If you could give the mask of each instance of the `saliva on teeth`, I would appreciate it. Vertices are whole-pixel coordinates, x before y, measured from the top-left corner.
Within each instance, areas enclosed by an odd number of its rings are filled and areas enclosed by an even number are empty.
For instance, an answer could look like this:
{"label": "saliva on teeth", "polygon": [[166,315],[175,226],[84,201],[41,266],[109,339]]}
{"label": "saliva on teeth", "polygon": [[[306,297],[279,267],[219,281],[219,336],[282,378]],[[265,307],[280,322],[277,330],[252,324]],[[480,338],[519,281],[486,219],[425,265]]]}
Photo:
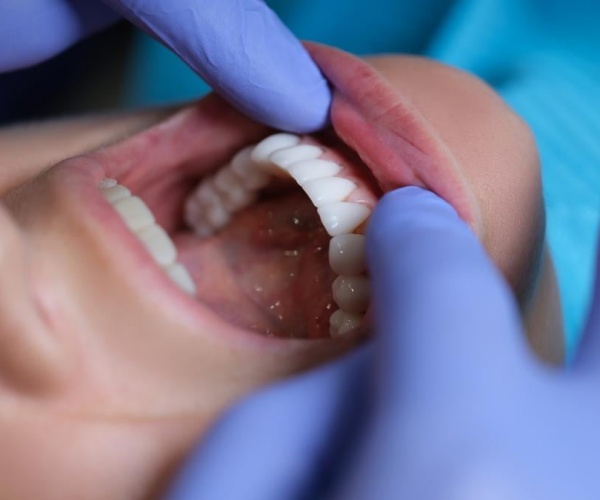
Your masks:
{"label": "saliva on teeth", "polygon": [[332,286],[333,298],[339,308],[330,314],[330,336],[335,337],[345,335],[359,327],[370,302],[369,281],[366,275],[364,244],[364,235],[353,232],[371,216],[371,209],[362,204],[347,201],[348,196],[358,187],[351,181],[338,175],[342,170],[340,164],[321,158],[323,150],[315,145],[302,144],[299,135],[281,133],[269,136],[257,144],[243,149],[215,174],[203,180],[187,200],[185,207],[185,221],[201,237],[212,235],[228,224],[232,215],[253,204],[259,191],[269,184],[271,177],[287,175],[292,177],[306,193],[317,210],[320,220],[331,239],[329,246],[329,264],[337,276]]}

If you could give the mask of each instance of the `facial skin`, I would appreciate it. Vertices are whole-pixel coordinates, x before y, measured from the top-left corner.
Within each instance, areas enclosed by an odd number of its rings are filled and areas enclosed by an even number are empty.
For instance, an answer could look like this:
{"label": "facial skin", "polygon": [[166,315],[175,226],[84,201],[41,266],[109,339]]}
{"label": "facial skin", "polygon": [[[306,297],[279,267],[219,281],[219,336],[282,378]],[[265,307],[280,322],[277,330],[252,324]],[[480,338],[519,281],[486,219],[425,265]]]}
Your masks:
{"label": "facial skin", "polygon": [[[170,286],[160,270],[151,265],[141,249],[95,193],[97,182],[108,175],[140,187],[141,198],[161,198],[148,185],[180,197],[193,186],[199,162],[207,169],[221,164],[244,145],[256,142],[269,132],[239,115],[213,96],[193,107],[96,118],[83,118],[4,130],[0,134],[0,191],[5,205],[0,214],[0,437],[4,451],[0,455],[0,480],[3,495],[10,499],[43,498],[129,499],[159,498],[173,471],[216,416],[235,399],[264,384],[315,366],[352,348],[360,339],[324,340],[270,339],[238,328]],[[475,214],[469,222],[519,297],[531,342],[547,360],[563,359],[560,312],[551,262],[543,242],[544,225],[537,152],[527,127],[481,82],[461,72],[421,59],[393,56],[369,60],[388,82],[391,90],[409,102],[432,135],[430,151],[457,167],[457,176],[466,186],[465,213]],[[314,57],[327,74],[328,57],[336,58],[325,50]],[[162,162],[174,162],[168,175],[153,169]],[[344,120],[342,104],[334,110],[334,125]],[[368,90],[370,74],[358,83]],[[366,70],[347,64],[348,72]]]}

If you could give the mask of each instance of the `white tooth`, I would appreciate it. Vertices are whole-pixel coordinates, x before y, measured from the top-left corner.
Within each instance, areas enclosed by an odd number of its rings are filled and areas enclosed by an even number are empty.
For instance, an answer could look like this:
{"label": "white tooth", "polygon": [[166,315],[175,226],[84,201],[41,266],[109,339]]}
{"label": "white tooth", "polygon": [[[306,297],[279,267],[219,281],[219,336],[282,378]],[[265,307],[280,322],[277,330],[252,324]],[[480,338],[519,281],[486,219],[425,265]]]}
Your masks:
{"label": "white tooth", "polygon": [[231,162],[231,168],[233,172],[239,176],[243,185],[249,190],[256,190],[265,186],[269,181],[269,176],[252,162],[251,155],[254,148],[250,146],[243,149],[235,155]]}
{"label": "white tooth", "polygon": [[165,271],[172,281],[176,283],[182,290],[191,295],[195,295],[196,291],[195,285],[190,275],[183,265],[176,263],[176,264],[166,267]]}
{"label": "white tooth", "polygon": [[338,276],[334,281],[332,287],[333,297],[336,303],[343,311],[351,313],[364,313],[368,308],[370,299],[369,284],[369,279],[363,275],[358,276]]}
{"label": "white tooth", "polygon": [[252,191],[248,191],[244,189],[232,189],[225,197],[222,202],[223,207],[231,213],[236,212],[253,204],[256,198],[257,193]]}
{"label": "white tooth", "polygon": [[229,167],[223,167],[216,174],[213,181],[215,187],[218,191],[222,193],[226,193],[233,187],[237,187],[241,185],[241,180],[239,176]]}
{"label": "white tooth", "polygon": [[106,200],[113,205],[119,201],[131,196],[131,192],[125,187],[121,185],[117,184],[106,188],[101,188],[101,192]]}
{"label": "white tooth", "polygon": [[371,215],[371,210],[367,207],[360,204],[349,202],[338,202],[322,206],[317,209],[322,223],[329,235],[334,236],[342,234],[350,233],[366,220]]}
{"label": "white tooth", "polygon": [[316,207],[342,201],[353,191],[356,189],[356,185],[350,180],[338,177],[330,177],[328,178],[316,179],[306,182],[301,186]]}
{"label": "white tooth", "polygon": [[365,251],[365,236],[358,234],[343,234],[334,237],[330,240],[329,249],[329,261],[331,269],[338,275],[358,275],[366,272]]}
{"label": "white tooth", "polygon": [[114,186],[118,184],[116,180],[115,179],[107,178],[103,178],[98,184],[98,188],[101,189],[107,189]]}
{"label": "white tooth", "polygon": [[144,228],[137,232],[137,236],[157,263],[163,266],[167,266],[174,263],[177,257],[177,251],[174,243],[163,228],[155,224]]}
{"label": "white tooth", "polygon": [[218,191],[222,198],[222,203],[225,209],[231,212],[237,211],[250,205],[254,200],[256,195],[255,191],[246,189],[243,184],[239,176],[232,171],[230,167],[225,167],[214,177],[214,186]]}
{"label": "white tooth", "polygon": [[204,217],[209,226],[215,229],[220,229],[227,225],[231,219],[231,214],[220,204],[213,204],[207,208]]}
{"label": "white tooth", "polygon": [[338,337],[346,334],[357,328],[361,323],[363,316],[359,314],[348,313],[339,309],[334,311],[330,317],[330,337]]}
{"label": "white tooth", "polygon": [[195,191],[193,196],[198,202],[199,206],[204,206],[211,205],[220,203],[221,199],[210,179],[203,181],[201,185],[197,187]]}
{"label": "white tooth", "polygon": [[323,151],[322,149],[316,146],[307,144],[300,144],[298,145],[282,149],[281,149],[271,154],[269,158],[272,162],[281,168],[288,170],[287,169],[291,164],[307,160],[312,160],[318,158],[322,155]]}
{"label": "white tooth", "polygon": [[154,224],[155,220],[153,214],[144,202],[140,198],[133,196],[125,198],[117,202],[113,205],[115,210],[119,213],[125,223],[132,231],[136,232],[143,228]]}
{"label": "white tooth", "polygon": [[279,133],[270,136],[264,139],[256,145],[252,151],[251,156],[252,161],[267,171],[273,173],[278,173],[279,168],[272,163],[269,158],[271,154],[281,149],[297,145],[300,141],[300,137],[293,134]]}
{"label": "white tooth", "polygon": [[297,162],[291,165],[287,169],[288,172],[296,181],[301,186],[308,181],[321,178],[331,177],[337,174],[341,169],[340,165],[331,161],[318,159],[306,160]]}

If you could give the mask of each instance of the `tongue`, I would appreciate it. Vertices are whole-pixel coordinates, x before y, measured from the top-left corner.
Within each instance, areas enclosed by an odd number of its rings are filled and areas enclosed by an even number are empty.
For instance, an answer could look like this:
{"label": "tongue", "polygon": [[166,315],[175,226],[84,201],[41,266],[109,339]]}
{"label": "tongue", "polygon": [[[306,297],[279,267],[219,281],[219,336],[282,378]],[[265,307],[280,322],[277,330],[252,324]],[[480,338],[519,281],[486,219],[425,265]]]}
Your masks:
{"label": "tongue", "polygon": [[198,299],[238,326],[271,336],[305,338],[323,338],[329,334],[329,317],[335,305],[332,300],[331,285],[335,276],[327,263],[329,237],[323,228],[315,209],[303,192],[295,190],[264,198],[252,207],[236,215],[230,224],[214,237],[202,240],[188,234],[179,236],[176,241],[182,261],[196,282]]}

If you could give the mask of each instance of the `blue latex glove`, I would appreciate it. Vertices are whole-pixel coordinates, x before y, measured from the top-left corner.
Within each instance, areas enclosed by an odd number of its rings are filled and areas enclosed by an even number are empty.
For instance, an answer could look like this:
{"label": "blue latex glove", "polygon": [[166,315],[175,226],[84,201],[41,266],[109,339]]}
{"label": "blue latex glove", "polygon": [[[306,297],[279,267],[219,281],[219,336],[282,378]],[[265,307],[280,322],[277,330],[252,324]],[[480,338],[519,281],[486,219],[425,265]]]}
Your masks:
{"label": "blue latex glove", "polygon": [[26,67],[55,55],[83,37],[101,29],[118,19],[117,12],[174,51],[220,94],[248,116],[279,129],[297,132],[309,132],[323,127],[327,122],[331,96],[326,81],[299,42],[262,0],[104,0],[110,9],[98,0],[0,0],[0,72]]}
{"label": "blue latex glove", "polygon": [[542,366],[528,351],[514,298],[472,233],[450,206],[431,193],[415,188],[405,188],[386,195],[376,208],[368,233],[368,254],[373,290],[375,334],[372,344],[340,361],[290,381],[268,388],[238,404],[215,426],[184,467],[167,499],[172,500],[278,500],[282,499],[377,500],[590,500],[600,498],[597,468],[600,458],[600,289],[596,289],[594,310],[588,326],[588,343],[580,364],[568,373]]}

